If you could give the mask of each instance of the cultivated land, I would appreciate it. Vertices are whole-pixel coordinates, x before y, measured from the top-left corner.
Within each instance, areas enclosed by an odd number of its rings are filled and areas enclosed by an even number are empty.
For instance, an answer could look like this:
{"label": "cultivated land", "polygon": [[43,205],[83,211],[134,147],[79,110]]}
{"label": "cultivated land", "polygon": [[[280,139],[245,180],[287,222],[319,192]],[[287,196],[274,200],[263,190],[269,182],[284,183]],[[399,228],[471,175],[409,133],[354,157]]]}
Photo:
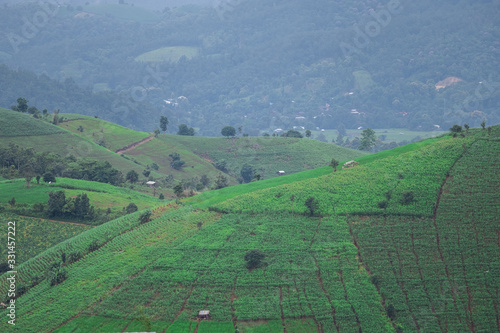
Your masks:
{"label": "cultivated land", "polygon": [[[41,276],[52,263],[61,261],[62,253],[80,252],[80,259],[66,265],[67,279],[54,287],[43,279],[16,300],[16,326],[7,329],[20,332],[141,331],[174,332],[234,332],[236,327],[242,332],[481,332],[499,331],[500,246],[499,201],[500,126],[491,131],[473,130],[465,137],[442,137],[359,158],[359,166],[334,172],[325,167],[291,175],[205,193],[185,200],[183,204],[166,203],[153,208],[151,222],[140,223],[141,212],[133,213],[89,230],[58,244],[19,266],[17,279],[27,284],[36,276]],[[266,255],[261,268],[246,269],[244,256],[251,249],[258,249]],[[198,310],[210,310],[210,321],[196,321]],[[311,196],[319,202],[309,213],[304,203]],[[2,279],[0,290],[5,296],[8,284]]]}

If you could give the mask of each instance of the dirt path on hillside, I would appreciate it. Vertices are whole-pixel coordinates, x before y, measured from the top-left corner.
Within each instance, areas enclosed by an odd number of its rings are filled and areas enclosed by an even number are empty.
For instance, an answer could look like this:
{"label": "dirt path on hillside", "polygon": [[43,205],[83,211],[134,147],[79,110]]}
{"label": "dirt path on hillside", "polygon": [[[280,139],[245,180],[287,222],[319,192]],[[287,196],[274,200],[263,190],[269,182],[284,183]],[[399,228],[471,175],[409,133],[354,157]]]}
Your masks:
{"label": "dirt path on hillside", "polygon": [[125,153],[136,148],[137,147],[150,141],[155,137],[152,136],[150,136],[138,142],[136,142],[128,146],[122,148],[115,151],[115,153],[120,154],[120,155]]}

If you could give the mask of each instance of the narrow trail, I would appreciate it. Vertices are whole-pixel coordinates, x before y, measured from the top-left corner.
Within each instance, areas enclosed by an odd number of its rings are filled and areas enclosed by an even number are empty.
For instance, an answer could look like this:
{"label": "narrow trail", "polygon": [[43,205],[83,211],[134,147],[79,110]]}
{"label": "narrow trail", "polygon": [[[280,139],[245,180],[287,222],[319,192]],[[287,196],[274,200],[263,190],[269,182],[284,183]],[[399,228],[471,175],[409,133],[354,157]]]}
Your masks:
{"label": "narrow trail", "polygon": [[280,296],[279,304],[281,315],[281,320],[284,331],[282,332],[287,333],[285,322],[284,314],[283,309],[282,302],[283,304],[283,297],[282,286],[279,286],[279,290]]}
{"label": "narrow trail", "polygon": [[118,154],[121,155],[136,148],[137,147],[150,141],[153,140],[154,136],[150,136],[145,138],[140,141],[133,143],[132,144],[125,147],[119,149],[114,152]]}

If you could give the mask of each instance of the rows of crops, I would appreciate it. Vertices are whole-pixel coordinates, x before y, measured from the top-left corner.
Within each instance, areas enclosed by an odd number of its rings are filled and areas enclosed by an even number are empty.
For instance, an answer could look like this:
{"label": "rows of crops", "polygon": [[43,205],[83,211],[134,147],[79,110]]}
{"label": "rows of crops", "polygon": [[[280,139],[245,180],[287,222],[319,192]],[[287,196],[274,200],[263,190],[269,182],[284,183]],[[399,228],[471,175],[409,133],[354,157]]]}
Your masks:
{"label": "rows of crops", "polygon": [[[2,230],[0,233],[0,244],[7,244],[7,223],[13,220],[16,224],[16,264],[18,265],[65,240],[75,236],[91,228],[90,226],[53,222],[36,218],[24,217],[20,217],[16,215],[6,214],[0,214],[0,223]],[[7,247],[0,247],[0,258],[7,258]]]}
{"label": "rows of crops", "polygon": [[[133,143],[138,142],[149,136],[149,133],[132,130],[116,124],[91,117],[87,117],[78,115],[71,115],[72,121],[64,122],[60,124],[60,126],[89,140],[95,142],[102,139],[107,148],[114,151],[127,146]],[[68,118],[68,114],[64,114],[64,118]]]}
{"label": "rows of crops", "polygon": [[56,126],[34,118],[30,115],[6,109],[0,108],[0,137],[34,136],[61,133],[66,131]]}
{"label": "rows of crops", "polygon": [[[45,281],[32,288],[29,292],[16,300],[17,313],[19,325],[15,327],[21,332],[42,332],[51,331],[69,319],[92,306],[97,304],[117,290],[132,282],[137,275],[162,255],[162,250],[179,244],[197,230],[197,221],[208,225],[216,220],[217,215],[212,213],[196,212],[189,208],[168,211],[162,216],[148,223],[140,225],[111,239],[97,250],[88,254],[76,262],[68,266],[68,277],[62,284],[52,287]],[[29,273],[29,267],[25,264],[20,267],[25,275]],[[91,230],[93,232],[100,229],[112,233],[112,229],[99,227]]]}
{"label": "rows of crops", "polygon": [[[322,215],[337,214],[390,214],[424,216],[429,216],[433,214],[433,206],[438,196],[441,184],[450,168],[454,163],[474,140],[473,138],[459,140],[449,139],[441,140],[426,148],[374,161],[367,164],[331,173],[325,176],[314,179],[269,188],[241,195],[212,206],[224,211],[245,212],[290,211],[303,214],[306,210],[305,201],[310,195],[319,201],[319,208],[317,212]],[[402,194],[409,191],[413,192],[414,200],[407,204],[401,204]],[[377,204],[382,201],[387,201],[387,208],[381,208]]]}
{"label": "rows of crops", "polygon": [[435,217],[419,219],[406,217],[364,218],[350,218],[350,224],[360,249],[361,258],[375,279],[386,303],[392,304],[396,311],[396,321],[405,331],[436,332],[460,332],[464,331],[487,332],[500,331],[499,317],[500,255],[500,227],[498,223],[500,195],[498,191],[500,180],[498,166],[500,162],[500,143],[493,141],[480,140],[473,144],[451,170],[443,189]]}
{"label": "rows of crops", "polygon": [[[356,332],[361,328],[366,331],[383,331],[391,328],[375,288],[369,281],[367,273],[357,265],[355,247],[349,242],[350,237],[345,219],[311,219],[287,215],[261,216],[247,216],[227,215],[216,223],[203,228],[193,236],[174,246],[156,244],[142,249],[139,255],[157,259],[149,265],[129,282],[125,283],[84,313],[104,318],[125,318],[124,324],[133,321],[141,313],[154,323],[172,323],[167,332],[185,332],[197,325],[193,320],[200,309],[210,309],[213,322],[199,324],[198,332],[205,328],[218,326],[221,332],[233,332],[234,325],[246,332],[245,323],[254,322],[267,322],[267,331],[282,331],[284,326],[291,332],[303,332],[306,326],[311,331],[326,331]],[[248,250],[259,247],[266,255],[267,267],[250,271],[245,268],[244,255]],[[157,230],[154,235],[163,239],[163,231]],[[118,242],[112,241],[116,246],[108,250],[119,249]],[[129,265],[138,265],[137,261],[131,261]],[[143,237],[147,232],[137,230]],[[301,318],[308,319],[301,323]]]}
{"label": "rows of crops", "polygon": [[367,154],[360,151],[347,149],[333,144],[328,145],[319,141],[307,139],[272,137],[245,137],[236,139],[214,138],[191,138],[187,139],[179,138],[178,142],[183,144],[198,155],[207,156],[215,161],[226,160],[228,169],[235,174],[239,174],[242,165],[246,163],[255,167],[264,179],[275,177],[277,171],[284,170],[289,174],[326,165],[334,157],[339,160],[350,160]]}
{"label": "rows of crops", "polygon": [[[89,230],[72,238],[66,240],[56,245],[34,257],[28,260],[18,267],[18,272],[17,277],[22,282],[28,284],[34,276],[43,276],[47,268],[52,263],[61,260],[61,253],[70,254],[76,252],[83,254],[87,253],[90,244],[96,240],[99,244],[103,244],[123,233],[131,230],[135,227],[139,225],[139,216],[141,211],[125,216]],[[0,282],[0,294],[5,295],[8,288],[8,282],[3,278]],[[168,206],[159,206],[154,210],[161,210],[165,208],[174,209]]]}

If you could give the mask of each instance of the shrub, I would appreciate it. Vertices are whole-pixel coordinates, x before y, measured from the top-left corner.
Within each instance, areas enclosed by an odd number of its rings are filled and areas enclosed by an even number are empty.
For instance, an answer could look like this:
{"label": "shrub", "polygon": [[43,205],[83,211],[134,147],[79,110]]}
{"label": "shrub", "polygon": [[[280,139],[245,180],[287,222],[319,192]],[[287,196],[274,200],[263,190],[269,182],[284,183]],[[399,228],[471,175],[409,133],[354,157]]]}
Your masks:
{"label": "shrub", "polygon": [[413,191],[404,191],[402,195],[401,204],[406,205],[407,205],[413,202],[414,200],[414,195]]}
{"label": "shrub", "polygon": [[68,263],[73,263],[79,260],[81,256],[81,253],[79,251],[75,251],[70,254],[68,259]]}
{"label": "shrub", "polygon": [[396,316],[396,312],[395,307],[391,304],[389,304],[386,311],[387,312],[387,316],[392,320],[395,320]]}
{"label": "shrub", "polygon": [[139,218],[140,224],[143,224],[149,222],[151,219],[152,213],[153,212],[149,210],[141,214]]}
{"label": "shrub", "polygon": [[306,199],[305,203],[304,203],[307,208],[309,212],[309,216],[314,216],[319,208],[319,204],[318,200],[311,196],[307,199]]}
{"label": "shrub", "polygon": [[56,182],[56,179],[52,173],[48,172],[46,172],[43,176],[43,181],[47,183],[50,182]]}
{"label": "shrub", "polygon": [[386,209],[388,205],[388,201],[384,200],[385,201],[381,201],[378,203],[378,207],[381,209]]}
{"label": "shrub", "polygon": [[258,268],[263,266],[266,264],[262,261],[265,257],[265,254],[258,250],[251,250],[245,254],[244,259],[247,263],[246,264],[246,268],[251,269]]}
{"label": "shrub", "polygon": [[90,243],[88,247],[88,251],[89,253],[94,251],[98,249],[99,247],[99,243],[97,239],[94,240]]}
{"label": "shrub", "polygon": [[134,203],[129,203],[129,204],[126,208],[126,213],[129,214],[130,214],[137,211],[138,209],[137,205]]}

